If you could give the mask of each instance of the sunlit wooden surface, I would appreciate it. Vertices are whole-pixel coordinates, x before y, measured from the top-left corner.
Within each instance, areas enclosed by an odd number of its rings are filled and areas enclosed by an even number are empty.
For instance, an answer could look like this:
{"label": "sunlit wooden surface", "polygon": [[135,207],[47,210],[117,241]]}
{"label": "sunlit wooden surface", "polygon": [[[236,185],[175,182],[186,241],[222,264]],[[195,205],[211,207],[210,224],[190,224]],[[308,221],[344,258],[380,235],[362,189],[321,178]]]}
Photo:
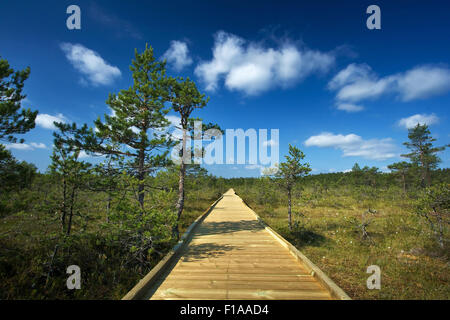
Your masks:
{"label": "sunlit wooden surface", "polygon": [[167,276],[160,281],[160,285],[150,299],[284,299],[331,299],[330,293],[314,278],[306,271],[302,264],[298,261],[266,230],[251,211],[234,192],[231,188],[217,204],[211,212],[195,231],[192,239],[174,267]]}

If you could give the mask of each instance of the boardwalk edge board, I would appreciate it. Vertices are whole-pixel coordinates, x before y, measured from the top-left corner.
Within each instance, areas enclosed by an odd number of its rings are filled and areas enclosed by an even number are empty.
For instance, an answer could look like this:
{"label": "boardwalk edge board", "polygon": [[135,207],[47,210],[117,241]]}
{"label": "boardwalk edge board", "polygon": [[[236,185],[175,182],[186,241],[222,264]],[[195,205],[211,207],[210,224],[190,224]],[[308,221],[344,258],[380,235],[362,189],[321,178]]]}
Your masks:
{"label": "boardwalk edge board", "polygon": [[223,195],[218,199],[201,215],[190,225],[186,231],[182,236],[178,242],[162,260],[143,278],[139,281],[137,285],[130,290],[121,300],[135,300],[142,299],[146,294],[147,296],[148,291],[155,283],[163,273],[165,271],[166,267],[170,265],[188,242],[190,237],[195,229],[208,215],[216,205],[223,197]]}
{"label": "boardwalk edge board", "polygon": [[318,267],[302,253],[294,246],[275,231],[265,223],[263,219],[248,205],[242,197],[240,197],[242,201],[251,211],[255,215],[257,219],[274,238],[283,246],[288,249],[293,256],[298,260],[301,261],[314,278],[316,278],[323,285],[328,289],[334,298],[341,300],[351,300],[351,298],[332,280]]}

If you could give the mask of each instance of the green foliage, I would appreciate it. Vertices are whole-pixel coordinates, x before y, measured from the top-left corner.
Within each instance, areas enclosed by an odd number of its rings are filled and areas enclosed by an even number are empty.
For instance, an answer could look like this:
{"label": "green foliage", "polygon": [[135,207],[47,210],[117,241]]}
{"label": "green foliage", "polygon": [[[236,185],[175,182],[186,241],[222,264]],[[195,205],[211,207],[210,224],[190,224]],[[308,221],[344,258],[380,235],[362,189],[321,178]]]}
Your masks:
{"label": "green foliage", "polygon": [[170,101],[172,108],[175,112],[180,114],[181,121],[181,125],[184,130],[188,130],[189,120],[191,114],[195,109],[199,109],[204,108],[207,104],[210,98],[206,98],[205,95],[200,93],[196,85],[193,81],[188,78],[185,79],[181,78],[175,79],[171,77],[169,81],[170,85]]}
{"label": "green foliage", "polygon": [[275,177],[280,179],[279,184],[288,190],[291,190],[293,185],[300,178],[308,174],[311,170],[311,169],[308,163],[301,163],[305,156],[301,150],[294,146],[289,145],[289,154],[284,157],[286,161],[280,164],[277,172],[275,175]]}
{"label": "green foliage", "polygon": [[[51,173],[56,179],[60,179],[62,183],[60,198],[59,208],[61,223],[61,230],[68,235],[70,234],[74,215],[77,210],[77,202],[76,200],[79,190],[86,187],[91,170],[91,164],[83,161],[79,161],[80,150],[71,144],[67,144],[59,133],[54,132],[54,147],[52,157],[52,162],[49,168]],[[64,135],[69,130],[75,128],[67,124],[60,123],[56,123],[56,125]]]}
{"label": "green foliage", "polygon": [[400,181],[403,189],[403,192],[406,193],[409,182],[411,180],[411,176],[414,168],[412,167],[414,166],[409,163],[404,161],[395,163],[392,164],[387,166],[394,174]]}
{"label": "green foliage", "polygon": [[12,193],[17,194],[21,193],[26,188],[30,187],[36,175],[36,167],[32,164],[23,161],[19,162],[14,158],[9,150],[6,150],[4,146],[0,144],[0,217],[5,216],[24,206],[24,202],[20,200],[20,196],[16,200]]}
{"label": "green foliage", "polygon": [[[177,79],[172,78],[169,80],[170,84],[170,101],[172,109],[180,115],[182,131],[182,135],[180,153],[179,176],[178,191],[178,200],[176,205],[177,213],[177,218],[173,228],[173,232],[176,238],[179,238],[178,222],[183,212],[185,197],[185,180],[187,165],[191,165],[191,154],[188,154],[187,150],[190,149],[187,136],[190,131],[195,130],[193,122],[190,117],[194,109],[204,108],[210,99],[205,97],[205,95],[199,92],[194,82],[188,78],[186,79],[181,78]],[[196,157],[203,154],[202,150],[194,150],[194,157]],[[195,140],[201,137],[194,136]]]}
{"label": "green foliage", "polygon": [[292,189],[296,182],[302,177],[308,174],[311,170],[311,169],[308,163],[301,163],[305,156],[301,150],[294,146],[289,145],[289,154],[285,156],[286,161],[280,164],[276,173],[275,176],[277,179],[277,183],[287,191],[288,195],[288,214],[289,228],[292,229],[292,212],[291,195]]}
{"label": "green foliage", "polygon": [[448,226],[450,223],[450,183],[442,183],[437,185],[426,188],[416,202],[415,210],[421,217],[425,218],[434,234],[439,245],[443,249],[447,241],[448,243]]}
{"label": "green foliage", "polygon": [[[125,265],[139,266],[141,271],[151,267],[152,263],[151,256],[155,251],[159,252],[172,244],[171,229],[175,221],[175,215],[171,203],[167,203],[167,199],[172,198],[171,194],[163,191],[152,193],[153,199],[147,201],[142,214],[142,207],[131,197],[127,197],[112,207],[109,217],[109,222],[103,225],[107,235],[106,240],[118,245],[125,254],[123,258]],[[124,174],[121,178],[132,190],[137,188],[139,182],[136,178],[128,176]]]}
{"label": "green foliage", "polygon": [[[230,179],[230,183],[239,195],[262,217],[264,221],[300,250],[351,296],[355,299],[448,299],[450,295],[447,284],[450,280],[448,270],[448,248],[441,249],[427,220],[416,214],[415,200],[424,191],[411,185],[405,195],[398,183],[396,174],[379,172],[374,175],[375,184],[356,184],[352,172],[344,173],[336,173],[309,175],[297,182],[296,190],[301,184],[302,190],[301,194],[293,193],[292,198],[293,221],[290,229],[284,213],[287,209],[286,194],[275,183],[269,191],[263,178]],[[382,290],[366,290],[367,268],[370,264],[380,265],[383,275]],[[449,169],[431,171],[432,183],[449,181]],[[263,202],[260,195],[266,192],[277,198],[276,204],[271,206]],[[435,201],[446,197],[434,195],[431,202],[439,202],[443,208],[446,201]],[[448,229],[445,230],[444,243],[448,240]],[[441,189],[440,195],[448,193],[448,185],[446,191]]]}
{"label": "green foliage", "polygon": [[[21,109],[21,101],[26,97],[22,92],[25,80],[29,77],[30,72],[29,68],[19,71],[14,71],[9,65],[8,61],[0,58],[0,140],[12,142],[17,142],[17,138],[13,136],[16,134],[22,134],[27,132],[35,127],[35,119],[38,112],[27,109]],[[21,143],[25,140],[21,139]]]}
{"label": "green foliage", "polygon": [[437,153],[444,150],[447,146],[439,147],[432,146],[436,139],[432,137],[427,125],[422,125],[418,124],[414,127],[408,130],[408,134],[409,142],[405,142],[404,144],[411,152],[402,156],[410,159],[412,165],[421,168],[421,184],[429,186],[431,184],[430,177],[430,171],[436,169],[441,160],[437,155]]}
{"label": "green foliage", "polygon": [[21,162],[17,161],[12,155],[10,151],[5,149],[4,145],[0,145],[0,193],[9,192],[15,190],[20,190],[29,186],[31,183],[36,173],[36,167],[32,164],[27,163],[23,161]]}

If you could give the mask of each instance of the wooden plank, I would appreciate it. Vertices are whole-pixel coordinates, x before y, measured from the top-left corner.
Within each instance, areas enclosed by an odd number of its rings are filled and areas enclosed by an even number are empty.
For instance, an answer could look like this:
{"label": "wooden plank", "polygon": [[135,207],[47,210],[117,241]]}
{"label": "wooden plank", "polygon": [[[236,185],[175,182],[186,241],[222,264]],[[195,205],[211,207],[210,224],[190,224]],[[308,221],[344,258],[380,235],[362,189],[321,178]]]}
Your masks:
{"label": "wooden plank", "polygon": [[314,282],[316,281],[313,276],[309,275],[272,275],[244,274],[214,274],[214,276],[207,274],[192,274],[174,273],[169,275],[166,279],[166,281],[177,280],[215,280],[219,281],[223,280],[236,281],[254,281],[256,282],[261,281],[265,282],[272,281],[283,283],[284,282],[293,282],[297,281],[306,282],[310,281]]}
{"label": "wooden plank", "polygon": [[147,296],[152,299],[258,299],[332,299],[330,292],[310,273],[310,269],[292,255],[283,242],[277,241],[261,222],[251,209],[247,207],[239,197],[231,189],[224,194],[211,211],[196,228],[177,260],[160,280],[156,282]]}
{"label": "wooden plank", "polygon": [[195,280],[167,279],[160,287],[160,289],[175,288],[180,288],[201,289],[205,288],[224,289],[253,289],[258,291],[265,290],[296,290],[294,289],[303,290],[324,290],[314,279],[310,279],[310,281],[302,281],[304,282],[296,281],[289,282],[267,281],[241,280]]}

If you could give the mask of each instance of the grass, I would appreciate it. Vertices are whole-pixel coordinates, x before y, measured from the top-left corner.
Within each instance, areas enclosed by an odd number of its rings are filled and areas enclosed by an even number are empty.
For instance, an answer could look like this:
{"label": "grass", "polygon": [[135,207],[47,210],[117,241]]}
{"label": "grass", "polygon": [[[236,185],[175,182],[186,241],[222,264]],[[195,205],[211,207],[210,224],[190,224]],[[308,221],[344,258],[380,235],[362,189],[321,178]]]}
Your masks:
{"label": "grass", "polygon": [[[104,200],[100,194],[90,193],[81,197],[89,207],[89,220],[85,226],[86,230],[82,231],[83,226],[79,217],[73,228],[73,236],[71,244],[65,253],[54,267],[55,271],[47,284],[46,279],[48,266],[56,241],[51,239],[53,234],[58,234],[60,226],[57,217],[33,205],[33,208],[9,215],[0,219],[0,299],[120,299],[154,266],[161,260],[171,247],[170,243],[151,256],[149,268],[140,272],[135,268],[123,264],[123,252],[104,240],[105,235],[100,226],[106,219],[104,207]],[[185,207],[180,223],[180,231],[182,235],[191,223],[207,209],[216,198],[216,192],[200,191],[202,192],[188,192],[186,196]],[[69,291],[65,285],[66,279],[65,268],[72,264],[80,265],[82,274],[82,286],[80,290]],[[37,196],[37,203],[43,202],[41,196]],[[77,239],[77,233],[83,236]]]}
{"label": "grass", "polygon": [[[266,222],[307,256],[354,299],[450,299],[450,275],[449,252],[438,249],[426,222],[413,213],[412,200],[403,196],[396,190],[380,190],[375,197],[369,198],[362,196],[350,188],[342,187],[319,192],[311,188],[307,188],[293,199],[295,228],[290,232],[287,223],[287,201],[278,189],[260,188],[257,184],[250,183],[242,186],[233,186],[239,194]],[[54,274],[49,284],[45,285],[46,267],[54,247],[51,235],[59,232],[59,222],[45,206],[45,194],[51,194],[45,189],[38,194],[31,193],[29,202],[34,204],[28,208],[0,219],[0,299],[121,299],[149,270],[140,271],[122,264],[122,253],[102,241],[103,236],[100,224],[106,220],[102,196],[89,193],[80,199],[89,209],[89,220],[86,225],[86,232],[82,231],[83,223],[74,224],[74,234],[82,234],[86,236],[71,246],[66,258],[60,262],[59,273]],[[226,188],[192,188],[186,195],[185,207],[180,223],[180,233],[184,233],[188,226],[213,203]],[[82,268],[82,290],[69,291],[65,287],[66,276],[64,268],[71,264],[79,264]],[[381,290],[369,290],[365,284],[369,275],[366,271],[369,265],[378,265],[381,269]],[[377,211],[367,229],[373,242],[361,239],[361,215],[369,206]],[[157,264],[170,249],[170,244],[152,256],[150,268]],[[166,205],[172,203],[174,199],[168,199]]]}
{"label": "grass", "polygon": [[[294,214],[294,230],[289,230],[287,220],[287,207],[281,202],[274,206],[258,203],[254,195],[246,196],[245,191],[239,193],[266,222],[307,256],[345,291],[352,299],[450,299],[450,268],[448,251],[438,249],[428,227],[421,218],[412,213],[411,199],[395,196],[395,200],[389,198],[392,194],[384,194],[371,204],[377,211],[367,229],[373,242],[361,238],[361,215],[367,208],[364,201],[359,201],[351,194],[342,194],[342,190],[336,190],[315,198],[315,201],[304,201],[297,197],[294,201],[294,211],[304,215]],[[381,290],[369,290],[366,285],[366,281],[369,276],[366,272],[369,265],[378,265],[381,269]],[[305,194],[313,194],[313,190],[305,190]]]}

